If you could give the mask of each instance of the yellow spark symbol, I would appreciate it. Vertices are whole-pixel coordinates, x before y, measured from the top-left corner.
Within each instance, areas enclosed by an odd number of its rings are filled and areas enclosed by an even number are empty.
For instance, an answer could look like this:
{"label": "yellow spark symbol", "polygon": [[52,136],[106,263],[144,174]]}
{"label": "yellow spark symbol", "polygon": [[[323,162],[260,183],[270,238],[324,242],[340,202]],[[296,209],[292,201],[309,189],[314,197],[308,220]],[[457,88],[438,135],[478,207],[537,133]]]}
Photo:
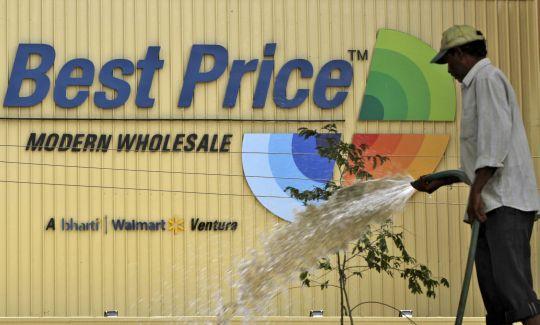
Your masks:
{"label": "yellow spark symbol", "polygon": [[168,230],[176,234],[176,233],[184,231],[184,223],[183,219],[178,219],[173,217],[169,219],[167,223]]}

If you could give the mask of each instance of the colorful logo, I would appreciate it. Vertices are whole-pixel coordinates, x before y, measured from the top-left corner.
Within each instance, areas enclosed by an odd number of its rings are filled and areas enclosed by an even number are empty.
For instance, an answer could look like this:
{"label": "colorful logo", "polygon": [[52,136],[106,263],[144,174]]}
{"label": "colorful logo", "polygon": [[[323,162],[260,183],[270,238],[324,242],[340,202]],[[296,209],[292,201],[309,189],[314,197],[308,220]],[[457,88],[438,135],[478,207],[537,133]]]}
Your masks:
{"label": "colorful logo", "polygon": [[321,157],[318,153],[317,147],[323,147],[328,145],[328,139],[333,138],[337,141],[341,136],[337,134],[325,134],[318,137],[311,137],[307,139],[297,134],[244,134],[242,149],[242,159],[244,174],[251,190],[261,204],[271,212],[284,220],[293,221],[295,212],[303,209],[302,203],[290,197],[286,190],[288,186],[303,190],[310,190],[316,187],[323,187],[325,183],[332,179],[335,162],[326,158]]}
{"label": "colorful logo", "polygon": [[[360,108],[359,121],[453,121],[456,113],[456,95],[453,81],[446,71],[444,66],[430,64],[430,60],[437,53],[429,45],[410,35],[398,31],[383,29],[378,31],[363,101]],[[322,186],[333,177],[334,162],[317,155],[317,146],[324,145],[324,138],[307,140],[295,134],[244,134],[242,159],[245,176],[252,191],[262,205],[279,217],[288,221],[294,221],[294,212],[303,209],[302,204],[289,196],[285,189],[289,186],[304,190]],[[379,154],[388,157],[389,161],[375,169],[367,164],[367,170],[376,178],[398,173],[407,173],[414,177],[433,172],[441,160],[449,141],[449,135],[397,134],[354,134],[352,141],[355,145],[366,144],[370,147],[365,154],[370,155]]]}
{"label": "colorful logo", "polygon": [[437,52],[427,44],[413,36],[398,31],[386,29],[379,29],[377,37],[369,73],[363,102],[360,109],[359,120],[384,120],[403,121],[407,120],[424,121],[453,121],[455,117],[456,105],[456,99],[453,80],[446,71],[446,67],[429,63]]}

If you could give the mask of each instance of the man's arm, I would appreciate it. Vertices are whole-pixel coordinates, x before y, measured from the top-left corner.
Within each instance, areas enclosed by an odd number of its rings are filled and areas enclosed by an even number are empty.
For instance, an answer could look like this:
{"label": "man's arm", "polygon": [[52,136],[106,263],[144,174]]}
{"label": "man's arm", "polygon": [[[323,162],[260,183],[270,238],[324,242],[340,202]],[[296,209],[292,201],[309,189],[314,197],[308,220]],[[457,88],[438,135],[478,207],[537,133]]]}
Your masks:
{"label": "man's arm", "polygon": [[496,167],[482,167],[484,168],[477,169],[475,178],[470,190],[469,199],[467,209],[467,214],[469,218],[477,219],[481,222],[487,221],[487,217],[484,211],[484,204],[481,198],[481,191],[485,185],[496,171]]}

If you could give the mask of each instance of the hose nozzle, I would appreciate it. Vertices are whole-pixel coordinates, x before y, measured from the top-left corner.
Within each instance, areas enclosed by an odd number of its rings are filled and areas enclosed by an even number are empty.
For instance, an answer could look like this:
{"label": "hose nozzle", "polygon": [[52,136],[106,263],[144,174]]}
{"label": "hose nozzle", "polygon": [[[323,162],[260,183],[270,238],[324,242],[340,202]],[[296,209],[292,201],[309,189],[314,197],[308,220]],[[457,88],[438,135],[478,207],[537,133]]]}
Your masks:
{"label": "hose nozzle", "polygon": [[424,176],[410,183],[416,189],[422,186],[422,183],[427,184],[435,180],[441,179],[454,178],[460,181],[470,185],[470,181],[466,174],[461,170],[455,169],[457,170],[448,170],[430,174]]}

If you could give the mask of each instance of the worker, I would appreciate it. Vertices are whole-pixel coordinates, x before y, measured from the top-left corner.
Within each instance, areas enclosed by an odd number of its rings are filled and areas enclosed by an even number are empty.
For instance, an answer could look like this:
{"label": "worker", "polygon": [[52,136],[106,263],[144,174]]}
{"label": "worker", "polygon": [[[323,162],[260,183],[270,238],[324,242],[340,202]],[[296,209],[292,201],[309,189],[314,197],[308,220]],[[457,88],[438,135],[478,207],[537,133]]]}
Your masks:
{"label": "worker", "polygon": [[[481,222],[475,261],[479,286],[487,313],[486,324],[509,324],[520,321],[527,325],[540,324],[540,303],[533,288],[530,258],[531,253],[530,242],[535,217],[540,209],[540,204],[532,160],[522,119],[514,90],[504,74],[487,59],[486,41],[482,33],[471,26],[452,26],[443,33],[440,50],[431,63],[448,64],[448,73],[461,83],[462,99],[462,108],[460,134],[460,154],[461,168],[472,181],[466,211],[466,222],[476,219]],[[431,193],[442,186],[458,182],[458,178],[450,177],[429,182],[422,176],[416,186],[419,191]]]}

